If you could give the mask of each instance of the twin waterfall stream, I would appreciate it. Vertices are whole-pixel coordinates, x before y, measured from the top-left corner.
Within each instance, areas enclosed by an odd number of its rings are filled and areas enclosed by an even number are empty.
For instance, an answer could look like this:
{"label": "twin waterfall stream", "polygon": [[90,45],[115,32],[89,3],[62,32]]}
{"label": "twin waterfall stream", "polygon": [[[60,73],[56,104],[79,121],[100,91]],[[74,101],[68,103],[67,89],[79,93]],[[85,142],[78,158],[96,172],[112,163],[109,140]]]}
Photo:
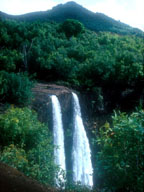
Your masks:
{"label": "twin waterfall stream", "polygon": [[[91,159],[91,152],[89,143],[83,123],[81,115],[79,100],[76,94],[72,92],[73,106],[73,136],[72,157],[72,172],[73,182],[75,183],[79,183],[82,185],[92,188],[93,186],[93,171]],[[53,125],[53,133],[54,145],[57,146],[54,151],[55,162],[66,174],[66,165],[65,160],[66,158],[64,146],[64,133],[62,120],[62,116],[60,104],[57,97],[54,95],[51,96],[52,105]],[[56,180],[56,184],[59,188],[59,181],[61,182],[65,182],[65,181],[62,174],[60,173],[59,173],[55,180]]]}
{"label": "twin waterfall stream", "polygon": [[[57,97],[54,95],[52,95],[51,98],[52,102],[53,126],[53,138],[54,144],[56,147],[54,149],[55,164],[59,166],[64,171],[66,171],[65,158],[64,141],[64,133],[62,121],[62,117],[60,104]],[[59,174],[56,178],[56,185],[59,186],[59,181],[62,182],[64,181],[63,174],[62,176],[60,172]]]}

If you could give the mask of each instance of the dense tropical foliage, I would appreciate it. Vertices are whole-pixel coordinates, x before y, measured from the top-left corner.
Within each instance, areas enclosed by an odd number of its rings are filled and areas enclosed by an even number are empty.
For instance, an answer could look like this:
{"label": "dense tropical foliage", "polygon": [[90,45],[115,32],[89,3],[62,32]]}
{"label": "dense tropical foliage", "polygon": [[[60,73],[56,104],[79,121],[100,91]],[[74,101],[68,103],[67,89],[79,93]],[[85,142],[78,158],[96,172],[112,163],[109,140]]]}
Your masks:
{"label": "dense tropical foliage", "polygon": [[28,75],[23,73],[15,73],[13,72],[9,73],[5,71],[0,71],[0,101],[2,102],[6,102],[23,106],[29,104],[32,97],[31,89],[33,85],[33,84],[29,79]]}
{"label": "dense tropical foliage", "polygon": [[[141,94],[143,85],[144,67],[143,69],[144,61],[144,49],[143,38],[135,36],[122,36],[105,32],[95,33],[87,30],[78,22],[72,20],[68,20],[62,24],[51,23],[42,23],[38,22],[34,23],[30,23],[11,21],[0,21],[0,35],[1,33],[0,43],[1,47],[0,62],[1,70],[4,70],[9,73],[19,73],[19,77],[26,70],[29,74],[35,74],[37,79],[48,81],[63,81],[69,85],[90,90],[97,89],[97,87],[101,87],[103,93],[108,93],[108,89],[111,97],[119,97],[120,93],[129,89],[132,90],[133,95],[137,93]],[[73,31],[69,34],[68,30]],[[75,37],[78,33],[79,35]]]}
{"label": "dense tropical foliage", "polygon": [[139,110],[141,111],[134,112],[130,115],[123,113],[114,113],[112,126],[107,122],[101,127],[98,136],[96,133],[96,137],[94,141],[97,145],[98,152],[95,157],[96,159],[95,167],[97,174],[97,181],[96,185],[102,189],[114,191],[129,191],[138,192],[136,191],[142,192],[143,190],[144,174],[143,170],[144,166],[143,162],[144,154],[144,145],[143,147],[144,139],[144,110]]}
{"label": "dense tropical foliage", "polygon": [[28,108],[16,108],[12,106],[5,113],[0,115],[0,143],[2,149],[0,155],[0,161],[4,162],[12,166],[25,173],[26,175],[36,179],[44,183],[48,183],[54,186],[54,176],[58,170],[58,166],[54,165],[53,149],[54,147],[52,143],[52,138],[47,126],[43,124],[38,121],[36,113],[32,111]]}
{"label": "dense tropical foliage", "polygon": [[[23,172],[27,175],[37,179],[45,183],[54,184],[54,176],[58,169],[53,162],[53,146],[51,136],[47,126],[38,121],[36,113],[28,108],[32,97],[31,89],[33,85],[33,78],[40,81],[54,82],[72,87],[78,90],[82,90],[92,93],[95,98],[93,105],[100,103],[109,107],[111,112],[114,108],[127,109],[134,109],[135,106],[143,107],[144,65],[144,44],[143,37],[113,34],[106,32],[101,32],[97,33],[87,30],[79,21],[69,20],[59,24],[52,22],[36,22],[32,23],[7,20],[0,19],[0,104],[0,147],[1,151],[0,156],[0,161],[5,162]],[[106,123],[93,137],[95,151],[93,151],[94,155],[94,170],[97,174],[96,181],[96,188],[105,191],[116,191],[120,190],[127,191],[142,192],[143,186],[143,171],[144,167],[143,163],[144,153],[143,145],[144,135],[144,113],[141,109],[141,111],[128,115],[121,113],[113,117],[113,124]],[[82,187],[69,186],[68,190],[85,191]]]}

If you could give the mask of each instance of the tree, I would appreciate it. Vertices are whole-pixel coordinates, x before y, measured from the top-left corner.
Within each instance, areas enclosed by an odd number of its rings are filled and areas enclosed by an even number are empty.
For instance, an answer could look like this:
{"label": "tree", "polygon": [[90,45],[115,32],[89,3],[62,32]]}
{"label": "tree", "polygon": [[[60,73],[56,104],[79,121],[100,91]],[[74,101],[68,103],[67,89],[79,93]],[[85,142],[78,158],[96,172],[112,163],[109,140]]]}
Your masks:
{"label": "tree", "polygon": [[68,38],[72,36],[76,36],[81,33],[84,32],[84,25],[78,21],[76,20],[71,19],[67,19],[61,26],[62,27],[60,27],[63,32],[65,32],[65,33]]}
{"label": "tree", "polygon": [[22,105],[26,105],[29,103],[30,103],[32,96],[31,87],[32,89],[33,84],[29,79],[27,75],[28,74],[18,73],[9,73],[5,71],[0,71],[0,102],[4,102],[3,103],[7,102],[13,104]]}

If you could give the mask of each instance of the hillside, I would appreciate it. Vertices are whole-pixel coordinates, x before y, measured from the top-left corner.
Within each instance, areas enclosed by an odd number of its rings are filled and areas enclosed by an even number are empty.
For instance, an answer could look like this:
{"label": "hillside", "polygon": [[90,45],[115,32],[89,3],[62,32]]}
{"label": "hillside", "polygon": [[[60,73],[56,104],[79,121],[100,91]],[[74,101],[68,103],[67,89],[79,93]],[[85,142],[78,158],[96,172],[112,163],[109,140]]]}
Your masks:
{"label": "hillside", "polygon": [[[61,108],[64,131],[66,158],[66,169],[67,167],[65,191],[82,192],[89,192],[81,182],[76,183],[72,177],[72,168],[73,164],[72,151],[75,122],[74,117],[83,122],[89,139],[92,155],[94,191],[133,192],[143,192],[143,186],[144,168],[143,159],[144,149],[143,145],[144,141],[144,44],[142,37],[135,35],[121,35],[109,32],[94,32],[85,28],[83,24],[77,20],[71,19],[61,22],[60,21],[66,14],[65,9],[69,15],[72,5],[76,13],[80,12],[84,15],[89,14],[86,18],[91,18],[97,15],[74,3],[68,3],[64,5],[60,5],[47,12],[32,13],[21,16],[10,16],[1,12],[2,18],[17,18],[17,20],[5,19],[0,19],[0,162],[0,192],[9,192],[16,191],[23,192],[22,187],[26,191],[36,191],[35,187],[40,191],[46,191],[42,184],[46,184],[53,190],[56,185],[55,175],[65,176],[65,172],[58,167],[53,159],[55,159],[54,150],[59,148],[59,144],[55,145],[53,141],[52,101],[50,96],[54,95],[58,97]],[[75,108],[74,102],[71,92],[77,93],[81,107],[81,114],[78,115],[74,114]],[[110,30],[118,22],[99,13],[99,18],[103,17],[109,21],[109,25],[101,25]],[[54,16],[59,22],[47,22],[48,13]],[[1,163],[5,163],[23,173],[22,177],[16,178],[19,172],[6,166]],[[120,23],[124,28],[129,26]],[[64,186],[60,179],[61,189]],[[36,18],[40,19],[46,22],[40,22]],[[27,20],[21,23],[20,20]],[[62,15],[59,19],[57,15]],[[27,177],[33,178],[29,180]],[[86,153],[83,154],[87,157]]]}
{"label": "hillside", "polygon": [[35,180],[33,180],[25,176],[25,175],[14,168],[11,167],[6,164],[4,164],[0,162],[0,186],[1,192],[14,192],[12,191],[19,192],[33,192],[31,191],[40,192],[55,192],[58,190],[54,189],[53,189],[47,186],[47,187],[39,183]]}
{"label": "hillside", "polygon": [[[108,95],[110,101],[113,97],[113,102],[108,102],[107,106],[111,103],[113,107],[122,105],[122,98],[126,98],[126,95],[132,96],[129,100],[129,108],[136,102],[130,103],[130,101],[135,101],[138,99],[131,99],[134,97],[139,98],[140,97],[143,85],[143,63],[144,59],[143,50],[143,39],[136,36],[126,36],[108,33],[108,32],[95,33],[86,29],[78,34],[70,34],[69,37],[68,29],[74,28],[74,25],[80,24],[78,22],[74,23],[70,22],[66,26],[62,23],[34,22],[25,22],[9,21],[5,20],[0,22],[0,34],[2,34],[0,40],[1,49],[0,62],[0,68],[3,79],[9,79],[5,88],[2,83],[0,84],[3,91],[0,96],[1,102],[20,103],[25,103],[30,93],[26,89],[26,91],[21,87],[31,86],[26,77],[17,73],[26,71],[31,75],[35,74],[35,79],[50,82],[63,82],[68,85],[80,89],[90,90],[96,92],[96,98],[100,97],[102,101],[101,95]],[[17,88],[13,85],[15,96],[11,96],[11,80],[16,82],[15,78],[24,83],[20,86],[21,94],[21,100],[17,92]],[[17,74],[13,78],[13,73]],[[122,95],[123,90],[126,93]],[[125,109],[128,105],[128,103],[125,107]]]}
{"label": "hillside", "polygon": [[5,18],[23,21],[34,21],[38,20],[43,21],[47,21],[62,22],[66,20],[67,19],[74,19],[78,20],[84,24],[88,29],[98,32],[99,31],[108,31],[120,34],[133,34],[142,35],[142,31],[138,29],[130,27],[130,26],[119,21],[117,21],[101,13],[95,13],[90,11],[78,4],[72,1],[64,4],[60,4],[47,11],[35,12],[17,16],[5,14],[5,13],[0,12],[0,17]]}

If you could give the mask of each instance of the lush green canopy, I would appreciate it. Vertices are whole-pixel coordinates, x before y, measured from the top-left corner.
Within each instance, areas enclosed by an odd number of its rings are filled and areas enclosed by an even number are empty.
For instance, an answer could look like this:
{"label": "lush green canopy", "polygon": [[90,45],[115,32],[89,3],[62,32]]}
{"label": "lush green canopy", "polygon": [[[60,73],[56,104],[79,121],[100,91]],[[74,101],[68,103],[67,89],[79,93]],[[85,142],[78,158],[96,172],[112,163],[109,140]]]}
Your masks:
{"label": "lush green canopy", "polygon": [[[0,20],[0,104],[10,103],[21,107],[30,103],[32,95],[31,93],[32,83],[31,78],[35,77],[36,80],[41,81],[54,82],[67,85],[79,90],[90,91],[95,96],[92,104],[93,110],[97,104],[105,104],[112,111],[115,107],[119,108],[123,106],[128,109],[132,108],[138,105],[143,106],[144,68],[144,45],[143,38],[135,36],[121,35],[103,32],[96,33],[85,29],[82,24],[74,20],[68,20],[61,24],[42,22],[44,23],[36,22],[32,23]],[[132,114],[130,117],[122,114],[114,117],[113,128],[109,124],[105,124],[105,129],[100,131],[100,137],[98,134],[94,140],[97,144],[97,152],[99,148],[99,153],[94,152],[95,160],[95,171],[99,171],[99,179],[105,178],[104,184],[97,186],[101,189],[106,190],[118,190],[123,188],[128,191],[142,192],[143,171],[143,149],[142,145],[143,139],[143,111]],[[58,170],[53,163],[53,147],[47,127],[39,122],[35,114],[29,108],[17,108],[11,107],[4,114],[0,114],[0,145],[1,149],[0,160],[5,162],[17,168],[26,174],[43,182],[47,182],[53,185],[54,173]],[[49,161],[45,161],[45,154],[48,160]],[[137,167],[134,166],[137,160]],[[123,102],[123,98],[128,99]],[[116,175],[112,174],[115,170]],[[46,151],[46,145],[49,151]],[[85,191],[80,189],[76,191]],[[123,180],[119,181],[123,176]],[[134,188],[130,187],[134,184]]]}
{"label": "lush green canopy", "polygon": [[[26,71],[30,74],[35,74],[36,79],[48,81],[62,82],[68,85],[77,87],[78,88],[84,88],[87,90],[95,90],[100,87],[104,94],[107,93],[111,97],[116,98],[124,91],[131,89],[133,93],[137,92],[140,95],[142,91],[144,72],[144,46],[142,38],[135,36],[120,36],[120,35],[103,32],[96,33],[84,29],[83,25],[77,21],[73,20],[68,20],[61,24],[51,23],[42,23],[38,22],[32,23],[9,21],[4,21],[0,20],[0,32],[1,36],[0,41],[0,70],[4,70],[9,73],[14,72],[14,73]],[[109,89],[110,95],[108,92]]]}

